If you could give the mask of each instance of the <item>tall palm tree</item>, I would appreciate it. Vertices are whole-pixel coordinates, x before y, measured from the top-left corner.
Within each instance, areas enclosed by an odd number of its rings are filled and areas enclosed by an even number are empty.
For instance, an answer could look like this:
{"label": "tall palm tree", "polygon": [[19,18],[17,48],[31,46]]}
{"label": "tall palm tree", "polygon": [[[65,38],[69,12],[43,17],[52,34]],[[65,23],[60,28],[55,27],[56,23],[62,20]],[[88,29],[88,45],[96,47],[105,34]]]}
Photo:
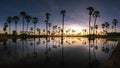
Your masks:
{"label": "tall palm tree", "polygon": [[9,16],[7,19],[7,21],[9,25],[9,36],[11,33],[11,27],[12,17]]}
{"label": "tall palm tree", "polygon": [[34,37],[35,35],[36,23],[38,23],[38,18],[37,17],[33,17],[32,21],[34,25]]}
{"label": "tall palm tree", "polygon": [[25,17],[26,23],[27,21],[27,26],[26,31],[28,31],[30,20],[31,22],[31,17],[32,16],[28,15]]}
{"label": "tall palm tree", "polygon": [[91,28],[90,30],[91,27],[91,15],[93,14],[94,10],[94,8],[92,7],[88,7],[87,9],[89,12],[89,35],[91,31]]}
{"label": "tall palm tree", "polygon": [[22,11],[21,10],[20,15],[23,19],[23,29],[22,29],[24,33],[24,20],[27,14],[26,12]]}
{"label": "tall palm tree", "polygon": [[19,20],[19,17],[18,16],[14,16],[13,19],[14,24],[15,22],[15,30],[17,34],[17,24]]}
{"label": "tall palm tree", "polygon": [[46,36],[48,36],[48,27],[49,19],[51,15],[50,13],[46,13],[45,16],[46,14],[46,21],[45,19],[46,25]]}
{"label": "tall palm tree", "polygon": [[95,29],[96,25],[96,21],[99,16],[100,18],[100,12],[98,11],[94,11],[93,16],[95,18],[94,22],[94,26],[93,33],[94,35],[94,32],[96,28]]}
{"label": "tall palm tree", "polygon": [[119,23],[117,19],[113,19],[112,23],[114,26],[115,27],[114,32],[116,32],[116,27],[118,23]]}
{"label": "tall palm tree", "polygon": [[107,33],[110,25],[109,22],[105,22],[106,31]]}
{"label": "tall palm tree", "polygon": [[62,23],[62,36],[63,38],[64,26],[64,18],[66,11],[65,10],[61,10],[60,14],[63,16]]}

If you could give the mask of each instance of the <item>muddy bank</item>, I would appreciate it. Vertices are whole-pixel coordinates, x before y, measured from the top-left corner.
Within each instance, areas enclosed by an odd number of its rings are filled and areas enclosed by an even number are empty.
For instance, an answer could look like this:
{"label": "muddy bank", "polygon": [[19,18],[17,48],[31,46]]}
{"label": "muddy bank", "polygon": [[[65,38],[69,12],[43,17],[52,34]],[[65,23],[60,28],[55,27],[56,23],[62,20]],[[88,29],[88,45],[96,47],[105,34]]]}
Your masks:
{"label": "muddy bank", "polygon": [[102,67],[103,68],[120,68],[120,39],[117,45],[110,58]]}

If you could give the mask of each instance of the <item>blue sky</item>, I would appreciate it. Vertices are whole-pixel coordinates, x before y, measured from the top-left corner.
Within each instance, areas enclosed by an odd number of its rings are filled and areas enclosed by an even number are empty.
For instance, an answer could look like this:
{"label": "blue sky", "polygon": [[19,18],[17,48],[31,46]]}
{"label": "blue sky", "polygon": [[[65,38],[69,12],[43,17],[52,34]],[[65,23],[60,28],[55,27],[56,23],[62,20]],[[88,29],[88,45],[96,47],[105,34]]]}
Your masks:
{"label": "blue sky", "polygon": [[[97,24],[99,25],[107,21],[111,23],[114,18],[118,19],[119,22],[120,20],[120,1],[118,0],[0,0],[0,28],[2,29],[4,22],[6,22],[6,18],[9,16],[13,16],[18,15],[19,17],[19,13],[22,11],[26,11],[27,13],[28,14],[34,17],[35,16],[39,18],[39,22],[37,28],[45,29],[45,21],[44,23],[45,17],[45,13],[48,12],[51,14],[50,19],[50,23],[54,24],[52,25],[57,25],[61,26],[61,25],[62,15],[61,17],[60,12],[62,9],[66,10],[65,23],[65,25],[66,29],[73,28],[74,28],[80,31],[85,28],[88,28],[88,11],[85,9],[90,6],[92,6],[93,7],[100,12],[100,15],[101,17],[97,19]],[[19,25],[18,28],[20,30],[22,30],[22,20],[20,20],[18,24]],[[31,23],[30,27],[31,27],[34,25]],[[14,28],[14,24],[12,24],[13,26],[13,30]],[[120,24],[117,25],[120,27]],[[94,20],[93,18],[92,21]]]}

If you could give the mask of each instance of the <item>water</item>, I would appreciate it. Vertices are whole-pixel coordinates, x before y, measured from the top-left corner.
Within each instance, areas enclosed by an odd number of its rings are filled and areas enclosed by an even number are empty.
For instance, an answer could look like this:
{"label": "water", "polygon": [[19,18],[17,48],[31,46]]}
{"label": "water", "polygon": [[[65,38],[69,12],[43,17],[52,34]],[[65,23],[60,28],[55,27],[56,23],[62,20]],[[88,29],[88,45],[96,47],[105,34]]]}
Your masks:
{"label": "water", "polygon": [[94,41],[92,40],[89,41],[87,38],[77,37],[65,37],[63,41],[60,40],[62,39],[57,37],[53,38],[51,37],[46,40],[46,38],[40,38],[18,39],[9,39],[3,42],[0,42],[0,67],[21,67],[19,68],[24,67],[45,67],[43,68],[47,67],[52,68],[50,67],[63,68],[71,67],[88,68],[98,68],[102,66],[109,58],[111,56],[112,52],[116,46],[118,42],[116,41],[109,40],[105,39],[95,39]]}

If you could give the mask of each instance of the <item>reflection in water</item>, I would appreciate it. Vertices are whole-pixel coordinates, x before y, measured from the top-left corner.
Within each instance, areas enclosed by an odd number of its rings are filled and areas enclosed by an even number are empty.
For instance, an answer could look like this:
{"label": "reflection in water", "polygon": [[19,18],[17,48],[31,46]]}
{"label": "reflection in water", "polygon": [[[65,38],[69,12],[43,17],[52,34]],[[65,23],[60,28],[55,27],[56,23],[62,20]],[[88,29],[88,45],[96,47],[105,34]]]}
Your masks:
{"label": "reflection in water", "polygon": [[99,38],[92,40],[88,40],[87,38],[71,37],[48,37],[44,38],[35,38],[19,39],[15,38],[6,40],[7,41],[0,42],[0,62],[0,67],[3,66],[18,66],[24,67],[25,66],[29,67],[33,66],[37,66],[42,67],[40,66],[49,67],[76,67],[76,66],[84,68],[100,68],[100,66],[106,62],[110,56],[112,52],[116,46],[118,42],[116,41],[109,40],[105,39],[99,39]]}

